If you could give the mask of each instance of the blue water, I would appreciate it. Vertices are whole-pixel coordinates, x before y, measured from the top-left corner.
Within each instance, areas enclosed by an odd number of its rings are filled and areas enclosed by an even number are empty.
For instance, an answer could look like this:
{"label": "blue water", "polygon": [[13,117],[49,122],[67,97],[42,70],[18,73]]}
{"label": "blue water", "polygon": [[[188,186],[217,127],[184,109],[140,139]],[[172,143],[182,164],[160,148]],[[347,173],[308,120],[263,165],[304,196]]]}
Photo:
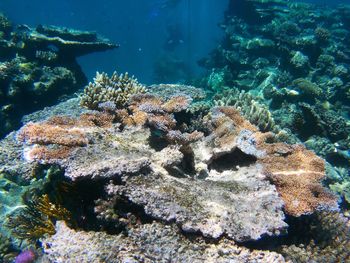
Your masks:
{"label": "blue water", "polygon": [[[154,65],[164,54],[170,54],[171,58],[184,63],[191,68],[191,75],[200,71],[195,62],[202,57],[206,56],[209,51],[215,47],[221,36],[221,31],[217,24],[223,20],[223,12],[227,5],[227,0],[181,0],[177,1],[161,0],[130,0],[126,1],[108,0],[97,1],[87,0],[81,1],[73,0],[51,0],[47,1],[33,0],[22,0],[18,1],[8,0],[0,0],[0,12],[4,13],[13,21],[18,24],[26,24],[32,26],[40,24],[49,24],[75,28],[83,30],[93,30],[115,42],[121,45],[119,49],[87,56],[80,59],[80,63],[90,80],[94,75],[96,70],[110,72],[117,70],[121,72],[127,71],[138,77],[141,82],[150,83],[154,81]],[[165,45],[173,40],[169,38],[169,27],[176,27],[180,34],[175,34],[174,38],[175,44],[168,49]]]}
{"label": "blue water", "polygon": [[[40,24],[57,25],[85,30],[93,30],[115,42],[121,45],[119,49],[112,51],[90,55],[79,59],[86,75],[91,79],[94,75],[96,70],[110,72],[117,70],[121,72],[127,71],[137,76],[142,82],[149,83],[156,81],[153,65],[163,59],[164,53],[172,59],[181,62],[186,65],[186,73],[188,77],[192,77],[201,71],[196,62],[214,48],[220,39],[222,32],[217,25],[223,20],[223,13],[227,5],[228,0],[130,0],[126,1],[116,0],[104,0],[100,1],[86,0],[82,1],[74,0],[51,0],[47,1],[35,0],[0,0],[0,11],[5,13],[15,23],[26,24],[33,26]],[[331,1],[321,0],[303,1],[321,4],[329,4],[350,3],[350,0],[335,0]],[[180,34],[176,34],[174,40],[169,39],[169,27],[175,27]],[[169,76],[168,81],[175,81],[174,77],[181,83],[183,75],[173,77]],[[175,43],[169,48],[165,47],[169,41]]]}

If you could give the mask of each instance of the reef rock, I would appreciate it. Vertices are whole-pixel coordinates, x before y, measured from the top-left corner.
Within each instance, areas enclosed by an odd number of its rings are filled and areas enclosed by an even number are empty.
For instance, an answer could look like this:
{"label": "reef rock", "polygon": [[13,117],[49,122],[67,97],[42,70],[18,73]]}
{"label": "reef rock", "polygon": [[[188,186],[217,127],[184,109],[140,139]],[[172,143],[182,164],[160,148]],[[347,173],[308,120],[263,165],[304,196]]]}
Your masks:
{"label": "reef rock", "polygon": [[[133,204],[144,209],[148,216],[168,222],[175,222],[186,232],[194,233],[198,232],[207,237],[216,238],[225,235],[237,241],[257,240],[265,235],[278,235],[286,229],[287,225],[284,221],[283,205],[289,214],[297,216],[315,211],[320,208],[336,207],[336,199],[325,191],[319,183],[325,174],[322,160],[303,148],[281,144],[265,143],[274,136],[269,133],[260,133],[257,128],[242,117],[237,110],[231,107],[219,107],[212,109],[207,125],[212,127],[212,131],[207,137],[198,132],[187,134],[177,130],[176,114],[185,110],[189,105],[185,97],[172,97],[165,101],[153,95],[141,94],[133,97],[129,104],[130,113],[122,113],[123,119],[132,118],[141,113],[143,121],[139,124],[130,121],[114,122],[115,118],[120,120],[120,110],[115,109],[116,117],[110,112],[98,112],[84,113],[79,118],[54,117],[39,123],[29,123],[18,132],[17,138],[24,143],[24,155],[28,161],[34,161],[46,164],[59,164],[64,171],[64,176],[73,181],[105,181],[105,190],[109,200],[127,199]],[[299,194],[294,186],[296,179],[305,184]],[[281,179],[277,176],[283,176],[283,180],[290,183],[280,185]],[[293,189],[295,195],[285,195]],[[317,196],[312,194],[317,187]],[[302,170],[303,166],[311,169]],[[276,183],[277,189],[270,181]],[[293,165],[285,165],[292,161]]]}
{"label": "reef rock", "polygon": [[224,238],[216,244],[207,243],[200,239],[196,242],[192,242],[188,239],[184,237],[176,226],[165,226],[159,223],[155,223],[142,225],[130,230],[127,235],[109,235],[102,232],[92,232],[76,231],[67,227],[64,222],[57,222],[56,227],[56,234],[50,237],[41,240],[44,247],[44,255],[41,261],[58,262],[133,262],[165,262],[169,261],[176,262],[234,262],[279,263],[286,262],[282,256],[274,252],[255,250],[251,251],[245,248],[238,246],[233,242]]}
{"label": "reef rock", "polygon": [[[78,100],[71,100],[55,107],[29,116],[28,121],[19,131],[3,140],[4,146],[10,146],[0,156],[5,163],[11,155],[17,170],[26,169],[18,177],[26,177],[25,172],[36,167],[45,171],[51,167],[59,171],[52,178],[49,172],[44,173],[47,189],[56,189],[64,198],[63,207],[78,207],[72,214],[74,223],[86,231],[93,230],[98,232],[73,231],[61,224],[57,224],[57,234],[43,241],[46,257],[53,261],[66,260],[74,254],[82,260],[87,255],[83,245],[61,246],[62,242],[71,243],[67,238],[76,238],[76,243],[88,242],[88,256],[93,261],[133,255],[137,258],[157,257],[154,249],[163,249],[162,258],[170,257],[180,259],[185,255],[192,262],[198,253],[219,262],[224,262],[237,259],[241,262],[249,261],[255,252],[236,247],[234,242],[255,241],[267,236],[279,236],[287,230],[288,225],[284,220],[286,214],[297,217],[320,210],[333,210],[337,208],[337,199],[320,185],[325,173],[323,160],[302,146],[274,142],[274,133],[261,133],[258,128],[242,117],[236,108],[230,107],[214,107],[201,121],[207,128],[207,132],[195,131],[188,133],[184,127],[192,124],[186,112],[192,100],[188,95],[175,94],[165,99],[149,93],[133,94],[123,108],[117,108],[108,102],[98,111],[87,111],[71,105]],[[263,263],[266,255],[272,263],[276,257],[283,262],[279,255],[262,252],[257,252]],[[186,244],[188,255],[178,252],[177,245]],[[35,185],[32,180],[30,185],[38,191],[44,191],[42,185]],[[64,185],[62,191],[54,185],[61,181]],[[224,252],[217,250],[221,245],[225,246]],[[147,253],[142,252],[144,247],[150,247]],[[100,246],[107,248],[103,253]],[[70,115],[52,115],[58,113]],[[127,237],[120,233],[128,233]]]}

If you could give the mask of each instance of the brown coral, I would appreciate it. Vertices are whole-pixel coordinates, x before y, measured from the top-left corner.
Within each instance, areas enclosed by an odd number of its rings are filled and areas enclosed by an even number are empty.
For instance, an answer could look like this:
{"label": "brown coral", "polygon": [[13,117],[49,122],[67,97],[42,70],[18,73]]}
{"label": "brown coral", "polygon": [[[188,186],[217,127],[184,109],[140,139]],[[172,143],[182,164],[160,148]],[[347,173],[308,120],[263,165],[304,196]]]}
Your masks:
{"label": "brown coral", "polygon": [[54,144],[68,146],[83,146],[87,144],[88,140],[82,130],[77,128],[69,128],[57,126],[47,123],[29,123],[20,130],[18,134],[18,139],[25,142],[29,144],[42,144],[40,145]]}
{"label": "brown coral", "polygon": [[28,152],[27,159],[35,161],[45,160],[46,161],[62,159],[69,157],[73,150],[73,148],[65,146],[60,146],[56,148],[50,148],[46,146],[35,146]]}
{"label": "brown coral", "polygon": [[171,113],[175,112],[179,112],[187,109],[191,103],[192,99],[190,97],[182,96],[177,96],[173,97],[162,105],[163,109],[167,112],[171,112]]}
{"label": "brown coral", "polygon": [[234,143],[235,139],[241,130],[246,129],[255,132],[259,131],[256,127],[242,117],[238,110],[232,107],[217,107],[212,110],[211,123],[214,128],[213,134],[215,137],[215,144],[220,147],[229,147]]}
{"label": "brown coral", "polygon": [[30,145],[35,145],[35,146],[26,151],[25,157],[29,160],[33,161],[47,161],[67,158],[76,147],[81,147],[85,146],[89,143],[88,134],[91,129],[100,128],[109,128],[114,120],[115,116],[107,113],[96,112],[92,113],[84,113],[78,118],[73,118],[66,116],[55,116],[43,122],[37,123],[29,123],[20,130],[17,135],[18,140]]}
{"label": "brown coral", "polygon": [[271,144],[267,146],[268,155],[259,161],[264,165],[264,167],[271,181],[275,184],[277,189],[285,203],[285,212],[294,216],[313,213],[320,208],[327,207],[333,208],[337,207],[337,200],[334,195],[325,189],[321,183],[325,176],[325,170],[324,161],[312,152],[307,150],[302,145]]}
{"label": "brown coral", "polygon": [[312,152],[307,150],[302,145],[290,145],[283,143],[274,143],[274,134],[270,132],[266,133],[259,132],[257,128],[242,117],[238,111],[232,107],[217,107],[212,110],[211,120],[214,130],[211,136],[216,148],[216,152],[232,152],[237,146],[240,150],[257,158],[259,163],[263,165],[266,174],[272,183],[276,185],[277,190],[281,196],[285,203],[285,209],[286,213],[295,216],[312,213],[319,209],[326,208],[337,209],[337,200],[334,195],[324,188],[321,183],[325,176],[325,172],[324,161]]}

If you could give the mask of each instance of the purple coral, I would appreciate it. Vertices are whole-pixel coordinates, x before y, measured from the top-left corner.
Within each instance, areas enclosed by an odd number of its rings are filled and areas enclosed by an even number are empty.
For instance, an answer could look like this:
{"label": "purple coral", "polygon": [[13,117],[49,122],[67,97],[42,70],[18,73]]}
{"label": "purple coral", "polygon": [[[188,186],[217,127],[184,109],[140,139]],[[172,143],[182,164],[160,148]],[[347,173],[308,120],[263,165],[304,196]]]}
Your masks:
{"label": "purple coral", "polygon": [[14,263],[29,263],[34,262],[34,261],[36,258],[36,254],[31,250],[24,250],[17,256]]}

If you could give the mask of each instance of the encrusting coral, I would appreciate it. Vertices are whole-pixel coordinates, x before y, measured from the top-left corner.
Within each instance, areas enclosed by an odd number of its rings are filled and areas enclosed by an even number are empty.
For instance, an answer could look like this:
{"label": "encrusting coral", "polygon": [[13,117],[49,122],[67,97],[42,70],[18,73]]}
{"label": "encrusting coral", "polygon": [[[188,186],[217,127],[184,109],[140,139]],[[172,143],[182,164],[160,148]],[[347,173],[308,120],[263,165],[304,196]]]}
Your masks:
{"label": "encrusting coral", "polygon": [[81,97],[81,105],[88,108],[93,110],[97,110],[100,103],[107,102],[112,102],[119,108],[125,106],[129,99],[131,95],[145,92],[145,87],[137,82],[139,81],[132,76],[131,78],[127,73],[119,75],[115,71],[110,78],[106,73],[101,73],[97,72],[93,83],[90,82],[87,87],[84,88],[84,93]]}
{"label": "encrusting coral", "polygon": [[109,235],[103,232],[93,232],[77,231],[69,228],[62,222],[57,222],[56,227],[56,234],[41,240],[44,246],[44,259],[50,262],[55,262],[59,259],[69,263],[78,262],[161,262],[165,261],[180,262],[192,262],[196,263],[205,262],[216,262],[220,263],[231,262],[281,263],[286,262],[280,254],[274,252],[259,250],[250,251],[249,249],[237,245],[231,240],[224,238],[216,244],[207,243],[202,239],[198,239],[196,243],[184,237],[176,227],[172,225],[165,226],[155,222],[138,226],[133,229],[126,235]]}

